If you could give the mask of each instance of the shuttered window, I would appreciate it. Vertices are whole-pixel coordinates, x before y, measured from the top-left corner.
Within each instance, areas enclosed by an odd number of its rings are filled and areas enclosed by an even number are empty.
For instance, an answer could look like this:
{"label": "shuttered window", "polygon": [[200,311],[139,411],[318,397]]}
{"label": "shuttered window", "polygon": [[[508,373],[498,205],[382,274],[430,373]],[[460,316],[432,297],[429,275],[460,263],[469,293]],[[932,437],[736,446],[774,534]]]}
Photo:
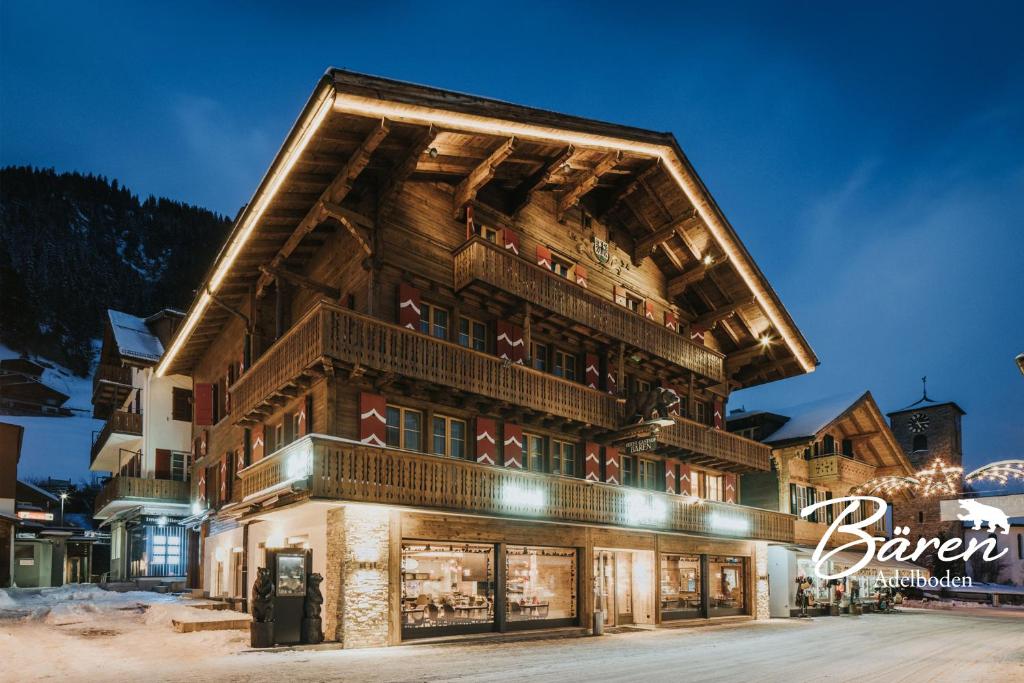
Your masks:
{"label": "shuttered window", "polygon": [[431,304],[421,303],[420,331],[431,336],[442,339],[448,339],[449,319],[449,315],[447,310]]}
{"label": "shuttered window", "polygon": [[422,415],[421,411],[395,406],[388,405],[386,413],[386,444],[391,447],[417,451],[421,451]]}
{"label": "shuttered window", "polygon": [[554,353],[554,367],[553,371],[555,375],[573,381],[577,381],[578,377],[576,357],[572,354],[556,349]]}
{"label": "shuttered window", "polygon": [[572,477],[576,476],[577,468],[576,462],[577,454],[577,449],[574,443],[553,440],[552,445],[552,464],[551,471],[554,473]]}
{"label": "shuttered window", "polygon": [[523,466],[531,471],[542,472],[546,471],[545,463],[546,449],[545,438],[541,436],[527,433],[523,435]]}
{"label": "shuttered window", "polygon": [[722,475],[705,474],[704,478],[705,496],[706,500],[720,501],[724,501],[724,481]]}
{"label": "shuttered window", "polygon": [[464,420],[436,414],[432,419],[432,452],[437,455],[461,459],[466,458],[466,433],[467,425]]}
{"label": "shuttered window", "polygon": [[172,387],[172,420],[187,422],[192,422],[192,391],[190,390],[178,387]]}
{"label": "shuttered window", "polygon": [[469,348],[482,352],[486,352],[487,341],[487,329],[485,324],[472,318],[461,316],[459,319],[459,328],[458,343],[463,346]]}

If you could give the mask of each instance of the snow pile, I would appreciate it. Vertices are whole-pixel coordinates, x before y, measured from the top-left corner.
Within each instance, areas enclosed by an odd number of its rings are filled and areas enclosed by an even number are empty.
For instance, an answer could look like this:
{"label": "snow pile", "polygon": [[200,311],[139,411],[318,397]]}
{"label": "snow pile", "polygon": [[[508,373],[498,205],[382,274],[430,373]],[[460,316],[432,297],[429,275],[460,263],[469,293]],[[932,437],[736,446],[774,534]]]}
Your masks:
{"label": "snow pile", "polygon": [[107,613],[125,612],[131,610],[141,611],[142,607],[178,600],[174,596],[138,591],[120,593],[107,591],[92,585],[76,585],[56,588],[34,589],[0,589],[0,619],[19,619],[29,621],[41,621],[48,624],[59,625],[79,622]]}

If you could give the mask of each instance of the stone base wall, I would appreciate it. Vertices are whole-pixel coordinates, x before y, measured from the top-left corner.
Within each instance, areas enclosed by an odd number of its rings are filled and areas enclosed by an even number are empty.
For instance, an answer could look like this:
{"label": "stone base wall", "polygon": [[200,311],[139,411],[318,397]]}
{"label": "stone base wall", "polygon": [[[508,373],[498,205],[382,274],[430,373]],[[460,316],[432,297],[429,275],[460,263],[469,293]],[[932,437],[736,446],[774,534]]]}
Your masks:
{"label": "stone base wall", "polygon": [[770,618],[769,582],[768,577],[768,544],[764,542],[754,542],[752,562],[753,566],[755,591],[754,600],[753,617],[758,620],[766,620]]}
{"label": "stone base wall", "polygon": [[338,641],[346,648],[384,646],[388,644],[389,612],[389,589],[390,513],[385,509],[366,506],[351,505],[327,511],[327,576],[325,580],[324,631],[326,638]]}

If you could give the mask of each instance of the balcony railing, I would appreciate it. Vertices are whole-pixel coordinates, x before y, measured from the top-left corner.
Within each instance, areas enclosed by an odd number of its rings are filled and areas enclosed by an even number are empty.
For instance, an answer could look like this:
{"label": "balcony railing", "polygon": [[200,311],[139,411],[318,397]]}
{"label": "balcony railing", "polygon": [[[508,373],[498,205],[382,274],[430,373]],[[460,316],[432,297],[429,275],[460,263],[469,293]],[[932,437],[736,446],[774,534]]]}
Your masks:
{"label": "balcony railing", "polygon": [[[622,424],[621,407],[612,395],[521,365],[508,363],[499,358],[325,303],[319,303],[265,353],[231,389],[232,403],[240,420],[272,399],[274,394],[324,357],[343,364],[391,373],[487,397],[499,401],[567,418],[605,430],[614,430]],[[660,442],[724,460],[752,469],[769,470],[770,448],[762,444],[706,425],[680,418],[658,435]]]}
{"label": "balcony railing", "polygon": [[838,454],[830,454],[811,458],[808,462],[808,481],[813,484],[839,483],[851,486],[857,486],[873,478],[876,469],[873,465],[856,460],[849,456]]}
{"label": "balcony railing", "polygon": [[119,476],[115,476],[107,481],[96,498],[94,506],[94,513],[99,514],[110,504],[115,501],[126,500],[133,502],[150,502],[187,504],[190,496],[189,482],[175,480]]}
{"label": "balcony railing", "polygon": [[109,438],[114,434],[124,434],[138,436],[142,436],[142,415],[137,413],[131,413],[119,410],[111,413],[109,418],[100,432],[92,446],[91,453],[91,461],[95,460],[97,455],[103,448]]}
{"label": "balcony railing", "polygon": [[131,386],[132,384],[132,371],[130,367],[119,366],[110,364],[99,364],[93,378],[93,390],[96,391],[96,387],[102,382]]}
{"label": "balcony railing", "polygon": [[341,439],[314,435],[301,439],[240,472],[242,500],[278,493],[286,486],[307,490],[310,497],[511,517],[643,528],[717,536],[793,542],[795,517],[783,513],[718,502],[704,501],[579,479],[542,474],[460,460],[364,445]]}
{"label": "balcony railing", "polygon": [[627,309],[543,268],[529,262],[484,240],[473,239],[455,251],[454,286],[457,292],[476,279],[596,331],[602,332],[631,346],[719,382],[725,381],[723,356]]}

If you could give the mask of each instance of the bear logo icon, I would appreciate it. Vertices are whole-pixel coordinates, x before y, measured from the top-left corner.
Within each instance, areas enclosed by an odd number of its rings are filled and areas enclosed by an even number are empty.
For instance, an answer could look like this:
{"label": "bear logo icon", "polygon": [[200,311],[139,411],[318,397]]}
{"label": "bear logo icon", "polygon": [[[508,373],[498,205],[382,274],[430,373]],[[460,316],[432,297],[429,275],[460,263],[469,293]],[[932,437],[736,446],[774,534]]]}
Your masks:
{"label": "bear logo icon", "polygon": [[981,530],[983,522],[987,522],[989,531],[995,532],[997,528],[1003,529],[1000,533],[1009,534],[1010,526],[1007,514],[998,508],[984,504],[972,499],[958,499],[959,506],[965,510],[967,514],[957,514],[957,518],[963,521],[973,520],[972,530]]}

